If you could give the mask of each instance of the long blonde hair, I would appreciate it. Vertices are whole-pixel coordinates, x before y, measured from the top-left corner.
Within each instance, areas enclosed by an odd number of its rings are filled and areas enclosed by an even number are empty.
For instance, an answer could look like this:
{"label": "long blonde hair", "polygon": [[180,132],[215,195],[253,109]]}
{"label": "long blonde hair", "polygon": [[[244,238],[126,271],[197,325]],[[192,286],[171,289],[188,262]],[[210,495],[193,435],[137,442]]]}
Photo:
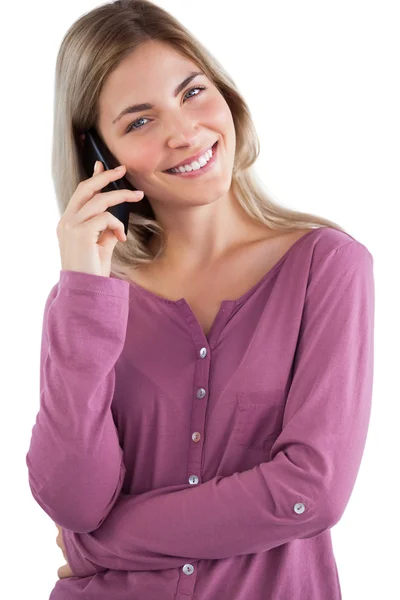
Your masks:
{"label": "long blonde hair", "polygon": [[[347,233],[343,228],[328,219],[282,207],[269,198],[252,166],[258,157],[260,149],[258,137],[247,105],[232,80],[219,63],[193,35],[169,13],[147,0],[118,0],[98,7],[78,19],[66,33],[60,47],[56,65],[52,158],[52,174],[58,206],[62,216],[79,182],[87,178],[82,166],[79,134],[98,125],[98,102],[101,90],[108,76],[124,58],[146,41],[157,40],[168,44],[182,55],[196,63],[222,94],[232,113],[236,135],[236,151],[231,183],[233,192],[243,209],[255,220],[275,230],[284,231],[320,227],[330,227]],[[141,205],[140,214],[131,212],[126,243],[117,243],[113,252],[111,272],[114,276],[129,280],[129,271],[142,264],[153,262],[165,250],[165,237],[163,229],[156,219],[148,199],[144,197],[136,206]],[[154,256],[147,246],[152,234],[159,236],[159,248]]]}

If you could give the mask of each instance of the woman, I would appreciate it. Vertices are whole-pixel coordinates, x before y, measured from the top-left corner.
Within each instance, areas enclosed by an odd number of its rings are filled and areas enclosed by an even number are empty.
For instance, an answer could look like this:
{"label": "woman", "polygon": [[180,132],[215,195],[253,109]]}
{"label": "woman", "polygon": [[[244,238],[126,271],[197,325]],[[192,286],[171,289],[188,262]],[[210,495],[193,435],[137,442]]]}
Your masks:
{"label": "woman", "polygon": [[[57,539],[67,559],[49,599],[112,600],[194,598],[201,600],[339,600],[342,595],[329,531],[341,518],[353,490],[366,441],[372,396],[374,305],[373,259],[367,248],[330,220],[280,207],[267,197],[251,168],[258,156],[258,141],[248,108],[228,74],[191,34],[168,13],[149,2],[126,0],[103,5],[80,18],[67,32],[57,60],[53,160],[53,174],[61,217],[58,228],[62,265],[59,282],[51,289],[44,311],[41,359],[41,403],[27,458],[32,495],[60,529]],[[123,169],[119,173],[105,169],[100,161],[91,177],[82,168],[82,140],[93,127]],[[121,222],[104,209],[128,200],[132,207],[126,242]],[[145,195],[100,190],[122,177]],[[186,173],[169,171],[183,162]],[[133,104],[152,104],[134,111]]]}

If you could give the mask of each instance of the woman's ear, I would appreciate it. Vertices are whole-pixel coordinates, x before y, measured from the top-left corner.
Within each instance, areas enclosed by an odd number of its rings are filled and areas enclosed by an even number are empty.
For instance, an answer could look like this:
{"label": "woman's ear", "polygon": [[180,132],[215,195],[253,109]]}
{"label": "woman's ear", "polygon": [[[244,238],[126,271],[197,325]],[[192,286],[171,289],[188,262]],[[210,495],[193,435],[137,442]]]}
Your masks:
{"label": "woman's ear", "polygon": [[79,136],[81,141],[80,144],[82,148],[83,148],[85,137],[85,133],[83,133],[79,134]]}

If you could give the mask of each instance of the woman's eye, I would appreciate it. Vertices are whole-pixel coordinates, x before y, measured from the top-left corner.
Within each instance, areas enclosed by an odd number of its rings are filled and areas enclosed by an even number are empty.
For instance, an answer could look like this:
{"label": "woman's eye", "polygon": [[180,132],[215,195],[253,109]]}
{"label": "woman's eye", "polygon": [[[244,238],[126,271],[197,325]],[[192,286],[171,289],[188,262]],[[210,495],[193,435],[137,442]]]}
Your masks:
{"label": "woman's eye", "polygon": [[[146,120],[150,120],[144,117],[141,117],[132,122],[127,128],[125,132],[125,133],[129,133],[130,131],[139,129],[143,127],[143,125],[142,125],[138,127],[133,126],[140,121]],[[191,92],[195,90],[202,90],[208,89],[204,86],[198,86],[190,89],[185,93],[185,96]],[[201,91],[193,96],[189,96],[188,98],[196,97],[200,95]]]}

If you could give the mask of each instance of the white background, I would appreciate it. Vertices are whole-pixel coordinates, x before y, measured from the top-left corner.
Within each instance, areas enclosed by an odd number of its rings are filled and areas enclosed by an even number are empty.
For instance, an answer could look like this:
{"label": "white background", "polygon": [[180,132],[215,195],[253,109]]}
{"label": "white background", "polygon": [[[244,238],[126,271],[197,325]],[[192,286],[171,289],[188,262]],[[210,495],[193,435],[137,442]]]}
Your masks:
{"label": "white background", "polygon": [[[399,245],[398,226],[400,135],[399,104],[400,2],[341,0],[218,1],[158,0],[158,4],[173,14],[202,41],[232,76],[249,105],[262,144],[257,170],[274,200],[291,208],[324,216],[340,224],[373,254],[376,294],[375,359],[373,406],[366,448],[354,491],[341,521],[331,530],[344,600],[393,599],[398,596],[399,497],[395,487],[399,479],[399,358]],[[52,286],[58,281],[61,267],[56,229],[59,218],[51,176],[51,147],[55,59],[63,36],[72,23],[99,4],[90,1],[32,2],[24,1],[3,6],[1,45],[2,216],[1,221],[2,378],[1,461],[2,554],[0,596],[8,600],[25,598],[46,600],[57,579],[57,569],[66,562],[55,542],[58,529],[31,496],[25,459],[39,404],[39,362],[42,319],[45,302]]]}

